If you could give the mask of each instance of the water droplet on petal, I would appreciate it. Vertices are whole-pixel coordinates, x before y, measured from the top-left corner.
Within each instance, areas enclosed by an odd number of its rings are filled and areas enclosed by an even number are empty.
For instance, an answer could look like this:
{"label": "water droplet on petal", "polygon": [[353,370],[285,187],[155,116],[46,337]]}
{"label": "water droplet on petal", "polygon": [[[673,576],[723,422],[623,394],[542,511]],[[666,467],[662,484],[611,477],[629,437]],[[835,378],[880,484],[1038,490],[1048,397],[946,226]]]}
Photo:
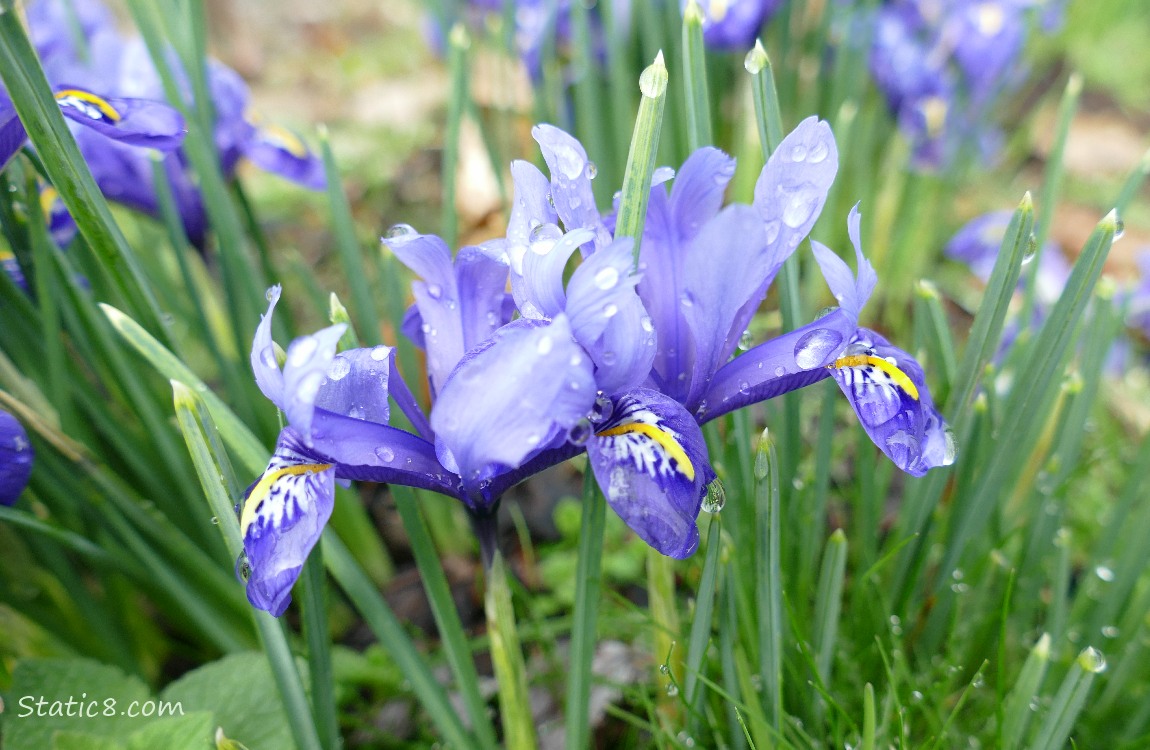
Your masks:
{"label": "water droplet on petal", "polygon": [[532,447],[538,445],[541,439],[539,435],[534,433],[527,436],[526,439],[527,444]]}
{"label": "water droplet on petal", "polygon": [[539,226],[532,230],[530,237],[530,250],[538,255],[547,255],[553,248],[555,244],[562,236],[562,232],[556,224],[548,223]]}
{"label": "water droplet on petal", "polygon": [[829,149],[826,143],[822,141],[820,141],[814,145],[807,156],[807,162],[813,164],[821,163],[826,159],[829,154]]}
{"label": "water droplet on petal", "polygon": [[744,330],[739,339],[737,345],[740,351],[745,351],[751,348],[754,343],[753,337],[750,330]]}
{"label": "water droplet on petal", "polygon": [[648,316],[643,316],[641,319],[640,324],[644,332],[650,333],[654,331],[653,323],[652,319]]}
{"label": "water droplet on petal", "polygon": [[618,313],[618,306],[612,303],[606,304],[603,309],[603,313],[605,318],[610,318]]}
{"label": "water droplet on petal", "polygon": [[584,172],[586,164],[582,156],[573,147],[563,144],[556,147],[554,151],[559,171],[569,179],[574,180],[580,177]]}
{"label": "water droplet on petal", "polygon": [[613,404],[610,398],[599,391],[588,417],[593,424],[599,424],[609,419],[613,411]]}
{"label": "water droplet on petal", "polygon": [[593,433],[594,429],[589,418],[586,417],[579,420],[570,428],[567,438],[569,443],[576,446],[582,446],[586,444]]}
{"label": "water droplet on petal", "polygon": [[957,441],[954,432],[951,428],[947,427],[944,433],[945,446],[942,461],[942,466],[949,466],[953,464],[957,457],[958,450]]}
{"label": "water droplet on petal", "polygon": [[713,514],[718,513],[723,509],[726,499],[725,487],[720,479],[716,478],[707,486],[705,496],[702,502],[702,511]]}
{"label": "water droplet on petal", "polygon": [[390,239],[396,239],[418,234],[416,230],[409,224],[403,223],[399,223],[390,227],[385,234],[385,238]]}
{"label": "water droplet on petal", "polygon": [[796,144],[791,150],[790,155],[793,162],[801,162],[805,160],[808,152],[804,144]]}
{"label": "water droplet on petal", "polygon": [[295,367],[300,367],[306,363],[318,349],[318,343],[314,337],[303,337],[295,341],[289,346],[288,357],[288,363]]}
{"label": "water droplet on petal", "polygon": [[829,355],[839,347],[842,341],[842,335],[836,331],[828,329],[817,329],[807,333],[797,342],[794,352],[796,364],[804,370],[811,369],[822,365]]}
{"label": "water droplet on petal", "polygon": [[602,364],[609,367],[615,364],[617,360],[617,356],[615,352],[611,351],[604,351],[600,358]]}
{"label": "water droplet on petal", "polygon": [[781,377],[785,375],[787,370],[782,366],[776,366],[774,373],[776,377]]}
{"label": "water droplet on petal", "polygon": [[812,185],[807,185],[796,190],[789,195],[783,208],[781,217],[784,224],[793,229],[799,229],[812,217],[822,196],[822,192]]}
{"label": "water droplet on petal", "polygon": [[387,358],[390,352],[387,346],[380,345],[373,348],[370,353],[370,358],[376,361],[382,361]]}
{"label": "water droplet on petal", "polygon": [[586,177],[591,180],[595,179],[598,173],[597,167],[594,162],[589,161],[586,166],[585,171]]}
{"label": "water droplet on petal", "polygon": [[540,338],[537,344],[537,350],[539,354],[544,355],[548,354],[553,349],[553,341],[550,335],[545,335]]}
{"label": "water droplet on petal", "polygon": [[613,288],[617,285],[619,278],[619,274],[617,269],[611,266],[608,266],[601,269],[595,274],[594,281],[595,285],[601,290],[609,290]]}
{"label": "water droplet on petal", "polygon": [[278,369],[278,362],[273,347],[269,346],[264,349],[261,353],[261,360],[264,366],[269,368]]}
{"label": "water droplet on petal", "polygon": [[765,226],[766,236],[768,245],[774,243],[778,238],[781,228],[779,222],[773,220],[767,222]]}
{"label": "water droplet on petal", "polygon": [[817,320],[827,316],[839,309],[839,306],[827,306],[818,311],[812,320]]}
{"label": "water droplet on petal", "polygon": [[393,450],[386,446],[382,446],[375,449],[374,454],[384,463],[389,463],[393,461],[395,457]]}
{"label": "water droplet on petal", "polygon": [[265,297],[268,302],[274,301],[276,295],[274,287],[268,289],[265,294]]}
{"label": "water droplet on petal", "polygon": [[443,290],[439,284],[432,283],[427,285],[427,292],[430,297],[437,300],[441,298]]}
{"label": "water droplet on petal", "polygon": [[350,372],[351,366],[349,361],[346,357],[339,355],[334,358],[328,370],[327,376],[330,381],[338,381],[345,377]]}
{"label": "water droplet on petal", "polygon": [[236,578],[241,581],[246,583],[251,576],[252,570],[245,551],[241,552],[237,558],[234,567]]}

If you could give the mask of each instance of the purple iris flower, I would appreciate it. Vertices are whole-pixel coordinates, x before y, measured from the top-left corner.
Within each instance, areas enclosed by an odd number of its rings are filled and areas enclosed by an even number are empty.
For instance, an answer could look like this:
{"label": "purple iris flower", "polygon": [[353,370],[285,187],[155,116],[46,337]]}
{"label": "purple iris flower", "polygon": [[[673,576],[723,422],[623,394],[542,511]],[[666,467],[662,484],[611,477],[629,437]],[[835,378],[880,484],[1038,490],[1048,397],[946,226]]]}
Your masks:
{"label": "purple iris flower", "polygon": [[[745,52],[753,45],[762,28],[782,5],[784,0],[700,0],[699,5],[704,17],[703,27],[705,44],[710,48],[724,51]],[[685,9],[690,0],[684,0],[680,6]]]}
{"label": "purple iris flower", "polygon": [[1139,273],[1139,280],[1130,294],[1128,319],[1131,325],[1139,330],[1144,337],[1150,340],[1150,248],[1143,248],[1136,257]]}
{"label": "purple iris flower", "polygon": [[903,131],[912,142],[915,165],[926,169],[946,167],[965,154],[974,153],[987,161],[997,152],[1002,135],[989,123],[994,103],[1021,81],[1021,54],[1028,31],[1027,8],[1033,4],[1027,0],[955,0],[946,4],[921,0],[888,0],[873,15],[873,40],[869,62],[873,77]]}
{"label": "purple iris flower", "polygon": [[[142,40],[123,38],[103,5],[95,0],[73,0],[84,36],[85,51],[78,48],[73,37],[66,8],[60,0],[40,0],[29,7],[29,28],[50,80],[99,88],[116,96],[146,101],[175,114],[170,107],[158,103],[166,98],[162,82]],[[211,59],[206,66],[208,88],[215,117],[214,138],[225,179],[232,179],[241,158],[310,189],[321,189],[326,185],[322,162],[295,134],[276,125],[257,123],[249,113],[249,89],[236,72]],[[98,184],[108,198],[154,217],[159,214],[150,157],[142,151],[107,145],[73,127],[82,152]],[[165,157],[164,166],[188,238],[196,247],[203,247],[207,225],[205,206],[182,151]],[[174,54],[168,58],[180,79],[180,88],[185,102],[193,101],[189,79]],[[102,110],[89,108],[88,115]],[[0,146],[6,142],[0,131]],[[121,142],[133,142],[121,136]]]}
{"label": "purple iris flower", "polygon": [[25,429],[17,419],[6,411],[0,410],[0,505],[13,505],[28,483],[32,468],[34,454]]}
{"label": "purple iris flower", "polygon": [[[543,55],[549,45],[553,46],[557,56],[561,58],[566,54],[572,40],[571,8],[573,0],[512,0],[515,48],[532,81],[537,84],[543,81]],[[506,0],[468,0],[463,16],[473,28],[484,28],[492,18],[502,18],[505,13]],[[606,43],[602,31],[602,20],[594,4],[589,4],[587,13],[593,53],[601,60],[606,54]],[[611,4],[616,24],[625,37],[630,21],[630,3],[625,0],[608,0]],[[434,18],[428,33],[434,49],[440,53],[444,48],[444,30]]]}
{"label": "purple iris flower", "polygon": [[[288,347],[282,371],[271,338],[272,313],[280,292],[271,289],[269,310],[256,332],[251,361],[261,391],[284,412],[289,426],[282,430],[269,468],[247,493],[240,516],[249,573],[247,592],[251,604],[279,616],[290,602],[290,589],[332,510],[335,480],[357,480],[396,483],[432,490],[464,501],[480,528],[485,528],[503,491],[532,473],[574,454],[565,447],[572,428],[593,408],[596,396],[591,362],[573,339],[570,321],[561,315],[548,322],[526,320],[503,324],[503,306],[508,268],[502,254],[485,248],[465,248],[454,261],[440,238],[412,233],[386,240],[395,253],[425,277],[414,286],[428,358],[429,387],[436,397],[428,418],[394,367],[394,349],[384,346],[335,352],[345,326],[339,325],[297,339]],[[415,427],[413,433],[390,426],[389,395]],[[486,558],[493,552],[492,537],[480,534]]]}
{"label": "purple iris flower", "polygon": [[[63,114],[72,122],[84,126],[84,129],[100,136],[96,141],[101,148],[111,142],[166,151],[178,148],[186,132],[183,119],[176,110],[159,102],[135,98],[105,97],[86,88],[70,85],[57,85],[55,89],[55,97]],[[7,93],[0,88],[0,169],[27,142],[27,134]]]}
{"label": "purple iris flower", "polygon": [[848,219],[848,233],[855,250],[858,268],[857,278],[832,250],[812,240],[816,260],[839,306],[810,324],[748,350],[718,369],[709,392],[713,407],[699,419],[711,419],[747,404],[765,400],[833,376],[875,445],[903,471],[919,477],[931,468],[954,463],[955,445],[950,429],[933,404],[921,366],[911,356],[874,332],[858,326],[858,319],[877,282],[877,274],[862,254],[859,229],[860,217],[856,205]]}

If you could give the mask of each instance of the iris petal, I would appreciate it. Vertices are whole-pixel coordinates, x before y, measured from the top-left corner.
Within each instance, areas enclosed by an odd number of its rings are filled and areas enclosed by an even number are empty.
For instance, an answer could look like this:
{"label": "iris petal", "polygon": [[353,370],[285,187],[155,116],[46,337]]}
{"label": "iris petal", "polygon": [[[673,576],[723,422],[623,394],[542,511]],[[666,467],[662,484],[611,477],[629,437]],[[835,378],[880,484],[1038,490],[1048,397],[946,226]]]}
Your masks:
{"label": "iris petal", "polygon": [[263,315],[254,335],[250,359],[256,382],[263,394],[280,409],[284,409],[284,379],[277,360],[272,335],[272,322],[275,307],[281,297],[282,288],[279,284],[268,289],[267,294],[269,303],[267,312]]}
{"label": "iris petal", "polygon": [[28,483],[33,465],[34,453],[24,427],[16,418],[7,412],[0,410],[0,505],[13,505]]}
{"label": "iris petal", "polygon": [[318,540],[333,508],[335,471],[331,464],[318,463],[284,445],[279,445],[264,473],[248,492],[241,511],[241,531],[246,556],[251,572],[247,584],[247,596],[252,605],[277,617],[283,614],[290,602],[290,590],[299,575],[307,556]]}
{"label": "iris petal", "polygon": [[508,324],[483,346],[469,353],[452,374],[432,409],[431,422],[440,458],[445,467],[457,469],[472,505],[480,505],[495,499],[484,496],[481,485],[505,467],[516,468],[587,414],[594,402],[596,390],[591,361],[572,338],[571,327],[565,315],[559,314],[549,325],[526,321]]}
{"label": "iris petal", "polygon": [[763,289],[767,248],[762,223],[754,209],[744,205],[730,205],[706,224],[688,246],[684,265],[685,295],[681,301],[684,316],[691,330],[695,344],[695,356],[691,386],[686,401],[689,407],[698,404],[713,374],[730,354],[725,351],[725,343],[741,309]]}
{"label": "iris petal", "polygon": [[613,415],[588,443],[587,450],[592,470],[611,508],[647,543],[662,554],[679,559],[690,556],[698,548],[699,534],[696,523],[707,484],[714,479],[701,431],[693,418],[679,403],[654,390],[637,388],[616,399]]}
{"label": "iris petal", "polygon": [[459,292],[450,250],[440,237],[432,235],[408,234],[383,239],[384,243],[395,253],[396,257],[422,279],[413,283],[413,291],[421,320],[421,328],[428,359],[428,375],[435,393],[442,389],[451,371],[463,356],[465,349],[459,309]]}
{"label": "iris petal", "polygon": [[840,357],[832,367],[832,373],[875,445],[901,469],[914,476],[921,476],[932,467],[949,465],[955,459],[953,443],[945,422],[933,404],[921,367],[911,356],[872,331],[860,328],[848,344],[845,357]]}
{"label": "iris petal", "polygon": [[592,167],[585,150],[578,140],[562,130],[551,125],[541,124],[533,128],[532,135],[538,143],[551,175],[551,192],[556,212],[567,231],[579,228],[586,228],[593,231],[595,249],[610,244],[611,237],[603,223],[597,208],[591,186]]}
{"label": "iris petal", "polygon": [[289,423],[303,435],[306,441],[310,440],[312,420],[320,390],[333,363],[338,342],[347,326],[342,323],[325,328],[312,335],[302,336],[292,341],[287,350],[283,373],[284,401],[282,408]]}
{"label": "iris petal", "polygon": [[278,175],[309,189],[322,190],[326,185],[326,178],[322,159],[308,149],[305,143],[296,135],[287,129],[274,125],[266,125],[255,128],[244,149],[244,156],[255,165],[264,170]]}
{"label": "iris petal", "polygon": [[75,87],[60,87],[55,92],[56,100],[65,116],[109,138],[131,145],[168,151],[177,149],[182,143],[187,131],[183,118],[175,108],[161,102],[144,99],[103,97],[86,89]]}

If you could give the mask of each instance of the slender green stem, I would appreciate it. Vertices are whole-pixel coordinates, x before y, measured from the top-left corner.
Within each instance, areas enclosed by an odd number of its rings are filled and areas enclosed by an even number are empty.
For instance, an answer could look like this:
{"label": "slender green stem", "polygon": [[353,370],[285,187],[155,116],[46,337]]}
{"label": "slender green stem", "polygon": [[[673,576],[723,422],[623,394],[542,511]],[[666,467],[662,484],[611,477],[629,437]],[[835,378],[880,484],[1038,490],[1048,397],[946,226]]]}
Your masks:
{"label": "slender green stem", "polygon": [[704,17],[697,0],[689,0],[683,14],[682,36],[683,56],[683,79],[687,94],[688,136],[689,151],[693,152],[699,148],[713,143],[705,52],[702,28]]}
{"label": "slender green stem", "polygon": [[457,22],[448,34],[448,66],[451,78],[450,98],[448,104],[447,125],[445,135],[442,169],[443,199],[441,227],[441,235],[450,248],[455,246],[458,235],[458,225],[455,206],[456,190],[456,175],[459,159],[460,137],[462,122],[467,110],[467,64],[470,39],[465,26]]}
{"label": "slender green stem", "polygon": [[324,750],[337,750],[340,746],[339,728],[337,720],[331,650],[331,639],[327,619],[326,577],[324,571],[322,544],[321,539],[311,551],[304,565],[301,579],[302,589],[300,600],[303,633],[307,646],[308,677],[311,690],[311,707],[316,731]]}
{"label": "slender green stem", "polygon": [[469,748],[474,746],[475,740],[464,728],[457,713],[416,647],[393,612],[368,576],[360,569],[347,549],[335,535],[328,532],[323,537],[325,548],[325,563],[336,581],[410,684],[411,690],[442,736],[444,741],[457,748]]}
{"label": "slender green stem", "polygon": [[589,701],[592,675],[591,670],[595,652],[598,612],[601,596],[602,552],[606,515],[606,502],[589,467],[585,472],[575,585],[574,618],[571,635],[565,723],[567,747],[576,750],[586,748],[590,743]]}
{"label": "slender green stem", "polygon": [[782,691],[783,668],[782,659],[782,576],[780,564],[780,498],[778,461],[774,445],[767,431],[763,432],[758,449],[755,466],[757,519],[758,523],[756,543],[758,579],[757,591],[758,629],[760,656],[760,670],[764,684],[767,720],[774,730],[781,732],[783,728]]}
{"label": "slender green stem", "polygon": [[474,660],[445,574],[427,525],[413,491],[400,485],[392,485],[391,490],[412,550],[445,653],[471,722],[483,747],[494,748],[497,744],[494,732],[480,688]]}
{"label": "slender green stem", "polygon": [[351,301],[358,323],[356,327],[366,345],[373,346],[381,343],[378,313],[371,290],[363,252],[356,238],[354,222],[348,200],[339,177],[339,173],[326,131],[321,131],[320,141],[327,183],[327,191],[332,223],[337,246],[351,293]]}
{"label": "slender green stem", "polygon": [[706,542],[707,548],[702,575],[696,595],[695,613],[689,637],[684,679],[684,694],[688,706],[697,706],[702,695],[696,692],[705,666],[705,657],[711,638],[717,581],[720,566],[719,561],[721,546],[721,524],[720,515],[716,512],[709,521]]}
{"label": "slender green stem", "polygon": [[497,549],[487,573],[487,588],[484,607],[487,621],[492,661],[497,683],[505,746],[510,750],[530,750],[538,746],[527,687],[526,668],[516,627],[507,570],[501,553]]}

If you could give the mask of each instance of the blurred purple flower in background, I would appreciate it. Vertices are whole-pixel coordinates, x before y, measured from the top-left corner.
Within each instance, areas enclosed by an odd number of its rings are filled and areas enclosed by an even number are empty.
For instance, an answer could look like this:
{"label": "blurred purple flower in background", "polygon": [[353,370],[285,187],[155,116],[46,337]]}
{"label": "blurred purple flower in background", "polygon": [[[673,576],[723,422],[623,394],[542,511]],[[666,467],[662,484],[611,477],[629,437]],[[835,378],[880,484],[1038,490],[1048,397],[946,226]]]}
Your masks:
{"label": "blurred purple flower in background", "polygon": [[[28,8],[28,21],[31,35],[50,81],[76,86],[91,86],[115,96],[158,102],[166,100],[163,84],[142,40],[122,37],[109,11],[97,0],[38,0]],[[238,74],[218,61],[208,59],[206,69],[208,90],[215,119],[213,135],[225,179],[233,179],[241,158],[310,189],[323,189],[325,182],[322,163],[297,136],[277,126],[257,123],[249,111],[249,90]],[[117,144],[107,145],[80,129],[72,128],[82,152],[100,188],[108,198],[154,217],[160,214],[149,154]],[[187,157],[181,151],[167,155],[163,163],[188,239],[198,247],[203,247],[207,225],[204,203],[190,171]],[[179,79],[183,101],[190,106],[194,101],[188,76],[173,53],[168,58]],[[83,35],[82,46],[74,35],[69,5],[75,6],[75,16]],[[80,111],[98,114],[99,108]]]}
{"label": "blurred purple flower in background", "polygon": [[0,505],[13,505],[28,484],[33,465],[34,453],[25,429],[17,419],[6,411],[0,410]]}
{"label": "blurred purple flower in background", "polygon": [[966,156],[989,162],[998,152],[1001,135],[993,123],[993,109],[1003,94],[1017,87],[1024,74],[1021,58],[1035,4],[1029,0],[953,0],[947,3],[928,0],[888,0],[871,16],[873,25],[870,66],[873,77],[905,135],[911,140],[916,168],[943,170]]}
{"label": "blurred purple flower in background", "polygon": [[[785,0],[700,0],[699,6],[703,14],[704,41],[710,49],[735,52],[745,52],[751,48],[764,25],[768,22],[774,13],[784,4]],[[685,9],[691,0],[683,0],[680,7]]]}

